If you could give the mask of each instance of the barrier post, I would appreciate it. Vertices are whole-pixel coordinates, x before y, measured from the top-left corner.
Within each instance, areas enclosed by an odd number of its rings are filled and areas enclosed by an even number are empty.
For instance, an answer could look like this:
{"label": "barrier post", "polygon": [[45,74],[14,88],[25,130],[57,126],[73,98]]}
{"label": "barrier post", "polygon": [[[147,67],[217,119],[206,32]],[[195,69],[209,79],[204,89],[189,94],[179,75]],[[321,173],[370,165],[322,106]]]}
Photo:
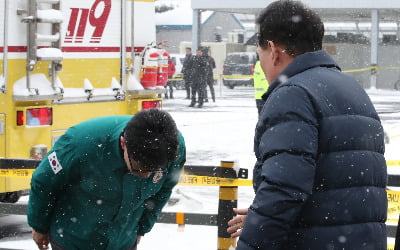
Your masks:
{"label": "barrier post", "polygon": [[[236,248],[236,239],[231,237],[227,230],[228,227],[227,222],[235,216],[233,209],[237,207],[238,191],[238,186],[220,186],[219,191],[219,203],[217,219],[218,233],[218,250],[231,250]],[[229,161],[221,161],[220,168],[227,168],[223,170],[227,176],[223,176],[226,178],[233,178],[237,179],[237,175],[233,168],[235,162]]]}

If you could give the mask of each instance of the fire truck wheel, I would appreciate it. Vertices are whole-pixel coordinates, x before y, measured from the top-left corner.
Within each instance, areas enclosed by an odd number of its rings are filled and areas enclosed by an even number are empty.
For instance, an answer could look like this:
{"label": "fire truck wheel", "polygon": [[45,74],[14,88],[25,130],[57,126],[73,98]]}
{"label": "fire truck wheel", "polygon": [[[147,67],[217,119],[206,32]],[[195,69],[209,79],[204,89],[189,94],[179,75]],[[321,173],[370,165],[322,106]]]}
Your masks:
{"label": "fire truck wheel", "polygon": [[18,192],[9,192],[5,193],[1,193],[0,196],[0,202],[11,203],[15,203],[19,200],[20,196],[20,193]]}

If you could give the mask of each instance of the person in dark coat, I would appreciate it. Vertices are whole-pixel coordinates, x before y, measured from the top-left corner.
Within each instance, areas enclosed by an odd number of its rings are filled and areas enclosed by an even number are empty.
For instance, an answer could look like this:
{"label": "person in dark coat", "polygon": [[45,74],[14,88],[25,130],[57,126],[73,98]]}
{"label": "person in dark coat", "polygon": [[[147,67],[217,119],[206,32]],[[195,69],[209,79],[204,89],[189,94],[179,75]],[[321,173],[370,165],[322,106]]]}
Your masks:
{"label": "person in dark coat", "polygon": [[[215,98],[214,81],[214,74],[213,70],[217,67],[216,66],[214,58],[209,55],[210,51],[208,48],[204,48],[203,53],[207,58],[209,62],[209,66],[207,74],[207,84],[210,90],[211,95],[213,102],[215,102]],[[207,86],[205,86],[205,95],[204,93],[205,102],[208,102]]]}
{"label": "person in dark coat", "polygon": [[236,250],[297,250],[345,249],[350,250],[387,250],[386,220],[387,208],[386,186],[387,182],[387,170],[384,154],[384,132],[378,115],[372,103],[362,86],[352,77],[341,72],[340,68],[326,51],[321,50],[324,27],[319,16],[299,1],[280,0],[272,3],[263,10],[257,21],[260,27],[258,52],[260,56],[261,65],[271,86],[262,97],[266,102],[260,114],[255,132],[254,149],[257,161],[254,167],[253,178],[255,197],[249,209],[234,209],[238,216],[228,222],[228,231],[233,237],[240,236]]}
{"label": "person in dark coat", "polygon": [[185,84],[185,88],[187,95],[186,94],[186,99],[190,99],[191,88],[192,74],[192,59],[193,57],[191,48],[187,47],[186,50],[186,54],[183,63],[181,72],[183,75],[184,80]]}
{"label": "person in dark coat", "polygon": [[203,54],[203,48],[199,48],[196,53],[196,56],[193,57],[192,62],[192,96],[191,103],[188,107],[194,107],[196,102],[196,94],[197,92],[198,102],[198,108],[202,108],[204,100],[204,90],[206,86],[207,82],[207,75],[209,64],[208,58]]}

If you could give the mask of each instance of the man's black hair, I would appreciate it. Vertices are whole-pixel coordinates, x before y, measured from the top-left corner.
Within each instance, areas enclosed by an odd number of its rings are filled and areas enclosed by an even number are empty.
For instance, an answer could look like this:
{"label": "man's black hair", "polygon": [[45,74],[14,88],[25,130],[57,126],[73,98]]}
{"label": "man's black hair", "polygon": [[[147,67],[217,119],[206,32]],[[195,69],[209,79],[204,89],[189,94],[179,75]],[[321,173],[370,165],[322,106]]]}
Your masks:
{"label": "man's black hair", "polygon": [[324,26],[319,16],[315,12],[308,8],[299,1],[283,0],[279,0],[268,5],[260,14],[256,21],[260,25],[259,36],[260,46],[265,47],[268,41],[272,41],[283,47],[290,56],[297,56],[304,53],[322,49],[322,42],[324,34]]}
{"label": "man's black hair", "polygon": [[124,137],[126,141],[128,156],[132,159],[138,162],[139,165],[146,168],[157,168],[162,167],[170,161],[174,161],[177,157],[179,142],[177,128],[175,122],[169,113],[156,109],[151,109],[138,112],[128,123],[124,131]]}
{"label": "man's black hair", "polygon": [[208,56],[208,51],[210,50],[206,47],[201,47],[201,50],[203,54],[203,56]]}

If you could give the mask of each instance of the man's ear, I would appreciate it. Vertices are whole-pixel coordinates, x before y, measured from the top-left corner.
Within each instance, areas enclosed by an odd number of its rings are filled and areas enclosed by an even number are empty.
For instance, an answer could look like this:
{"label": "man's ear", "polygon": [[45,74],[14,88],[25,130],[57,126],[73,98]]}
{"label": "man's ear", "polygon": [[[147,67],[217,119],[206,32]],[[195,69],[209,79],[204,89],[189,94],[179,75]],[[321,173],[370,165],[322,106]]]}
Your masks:
{"label": "man's ear", "polygon": [[276,43],[272,41],[268,41],[269,44],[268,44],[271,49],[271,57],[273,65],[275,66],[279,65],[281,58],[281,49]]}
{"label": "man's ear", "polygon": [[122,149],[125,150],[126,146],[126,142],[123,136],[120,136],[120,144]]}

